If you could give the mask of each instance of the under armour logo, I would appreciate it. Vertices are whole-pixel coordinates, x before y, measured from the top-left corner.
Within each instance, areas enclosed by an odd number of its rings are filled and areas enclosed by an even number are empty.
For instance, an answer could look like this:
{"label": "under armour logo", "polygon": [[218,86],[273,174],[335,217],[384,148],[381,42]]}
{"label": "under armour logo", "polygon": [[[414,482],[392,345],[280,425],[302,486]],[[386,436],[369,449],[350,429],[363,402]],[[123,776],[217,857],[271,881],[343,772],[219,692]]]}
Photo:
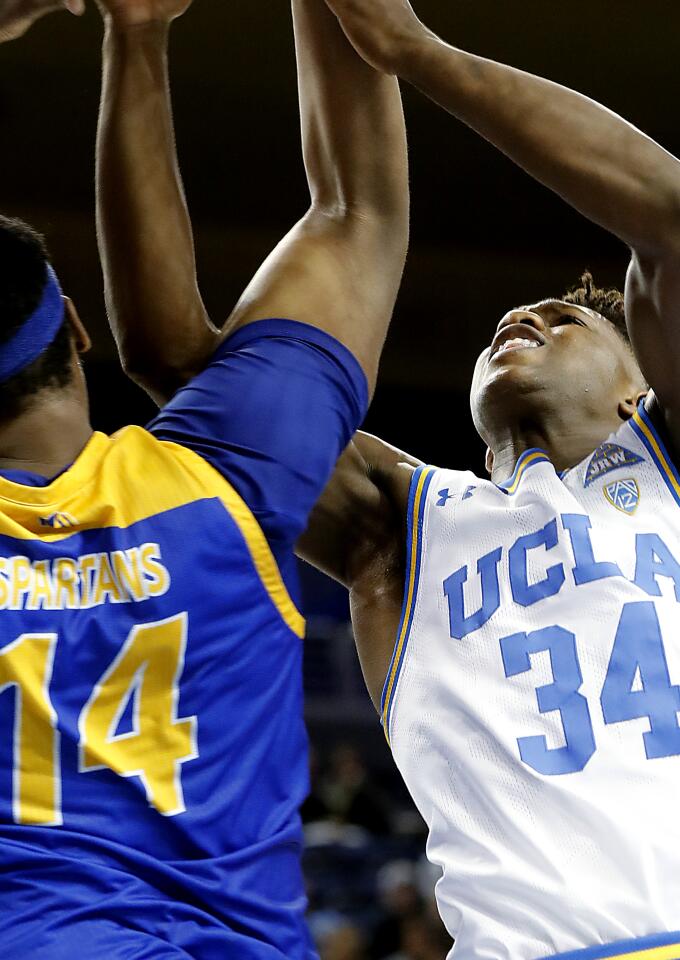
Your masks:
{"label": "under armour logo", "polygon": [[453,499],[453,495],[449,494],[449,487],[438,492],[439,499],[436,504],[437,507],[445,507],[449,499]]}
{"label": "under armour logo", "polygon": [[78,522],[73,517],[66,513],[61,512],[59,513],[55,513],[45,518],[40,518],[40,525],[44,527],[50,527],[56,529],[75,526]]}

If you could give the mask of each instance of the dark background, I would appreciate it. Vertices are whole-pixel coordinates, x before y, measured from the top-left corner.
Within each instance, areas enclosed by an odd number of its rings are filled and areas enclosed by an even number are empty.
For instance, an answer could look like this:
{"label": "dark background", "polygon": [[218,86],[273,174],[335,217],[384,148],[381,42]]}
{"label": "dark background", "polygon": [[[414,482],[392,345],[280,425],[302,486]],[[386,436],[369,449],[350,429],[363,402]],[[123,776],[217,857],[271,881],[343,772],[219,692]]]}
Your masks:
{"label": "dark background", "polygon": [[[413,244],[368,428],[426,460],[483,470],[483,450],[469,422],[467,390],[475,359],[503,314],[513,306],[560,293],[590,266],[601,284],[622,283],[627,259],[623,245],[588,223],[443,112],[412,91],[405,90],[411,145],[413,201]],[[299,147],[295,75],[289,5],[285,0],[199,0],[173,30],[171,65],[179,151],[196,232],[202,288],[215,323],[224,320],[259,262],[306,208],[307,198]],[[144,396],[121,376],[106,323],[94,228],[94,143],[100,82],[101,22],[94,8],[80,21],[61,14],[40,22],[26,38],[0,48],[0,210],[24,217],[46,233],[56,267],[91,331],[96,345],[87,363],[96,427],[110,431],[127,422],[144,422],[154,410]],[[569,84],[623,114],[672,151],[679,153],[680,5],[669,0],[573,0],[569,3],[541,0],[421,0],[415,5],[425,21],[451,42]],[[317,729],[337,729],[337,677],[342,677],[344,723],[375,723],[359,680],[343,622],[346,610],[342,596],[314,580],[308,587],[317,643],[309,645],[310,716]]]}
{"label": "dark background", "polygon": [[[621,283],[627,258],[623,246],[585,221],[438,108],[407,89],[406,105],[411,144],[413,199],[413,244],[404,285],[383,366],[381,384],[368,425],[425,459],[481,468],[480,449],[470,430],[466,395],[475,356],[507,308],[560,292],[590,265],[600,283]],[[261,258],[306,208],[307,199],[300,157],[291,23],[287,0],[199,0],[173,29],[171,67],[180,157],[196,230],[202,287],[214,320],[225,318]],[[135,392],[122,391],[116,376],[114,349],[106,328],[94,231],[93,152],[98,99],[101,23],[93,8],[81,22],[60,14],[40,22],[26,38],[0,49],[0,210],[27,218],[46,233],[58,271],[90,327],[96,345],[89,364],[97,425],[107,428],[145,417]],[[627,117],[674,152],[680,151],[679,85],[680,6],[670,0],[573,0],[569,3],[540,0],[421,0],[415,5],[426,22],[451,42],[572,85]]]}

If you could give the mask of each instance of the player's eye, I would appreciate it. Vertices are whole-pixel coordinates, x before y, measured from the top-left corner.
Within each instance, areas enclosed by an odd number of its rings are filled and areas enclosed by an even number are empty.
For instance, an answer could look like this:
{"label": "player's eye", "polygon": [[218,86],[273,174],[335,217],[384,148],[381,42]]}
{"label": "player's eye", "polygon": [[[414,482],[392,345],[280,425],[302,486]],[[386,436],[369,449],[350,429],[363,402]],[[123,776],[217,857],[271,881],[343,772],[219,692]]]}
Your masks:
{"label": "player's eye", "polygon": [[564,314],[559,316],[554,325],[557,326],[569,324],[574,324],[586,327],[586,323],[576,316],[567,314]]}

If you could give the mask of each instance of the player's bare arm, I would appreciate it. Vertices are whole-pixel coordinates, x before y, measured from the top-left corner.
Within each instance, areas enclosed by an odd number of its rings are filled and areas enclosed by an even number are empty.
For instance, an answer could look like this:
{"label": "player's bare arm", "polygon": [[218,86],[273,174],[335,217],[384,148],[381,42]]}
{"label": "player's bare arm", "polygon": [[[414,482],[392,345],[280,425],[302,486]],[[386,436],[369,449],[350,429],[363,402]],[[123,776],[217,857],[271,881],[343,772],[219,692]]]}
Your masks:
{"label": "player's bare arm", "polygon": [[339,462],[332,478],[312,514],[308,530],[298,543],[297,553],[349,589],[355,638],[367,687],[377,710],[394,648],[404,591],[405,547],[405,520],[410,485],[414,469],[420,465],[420,461],[373,436],[359,432]]}
{"label": "player's bare arm", "polygon": [[659,400],[676,447],[680,446],[680,349],[676,330],[680,291],[680,165],[676,159],[620,117],[586,97],[542,78],[454,49],[430,32],[419,20],[407,0],[328,0],[358,51],[378,69],[401,76],[492,143],[525,170],[589,218],[626,242],[633,252],[627,287],[627,316],[633,345],[641,368]]}
{"label": "player's bare arm", "polygon": [[218,332],[209,322],[198,287],[192,229],[176,157],[167,60],[169,23],[187,10],[190,0],[108,0],[100,5],[107,22],[103,50],[103,85],[97,148],[97,201],[98,227],[108,315],[126,371],[162,403],[197,371],[191,364],[197,355],[206,359],[217,344]]}
{"label": "player's bare arm", "polygon": [[[311,197],[309,210],[268,258],[247,289],[221,333],[222,338],[242,325],[271,316],[287,317],[316,326],[336,337],[356,355],[372,384],[402,274],[408,238],[408,190],[405,128],[397,83],[367,66],[354,52],[322,0],[295,0],[293,6],[299,67],[303,146]],[[177,165],[165,63],[168,9],[163,16],[150,5],[128,0],[106,0],[105,89],[99,140],[100,240],[105,268],[111,318],[126,368],[162,403],[178,385],[203,366],[221,339],[208,321],[198,292],[193,242]],[[147,8],[148,23],[143,21],[139,7]]]}
{"label": "player's bare arm", "polygon": [[402,276],[408,239],[408,196],[406,138],[400,96],[395,81],[372,70],[353,51],[326,6],[318,0],[293,0],[303,151],[311,198],[309,211],[263,265],[229,320],[236,327],[266,315],[288,316],[322,328],[346,345],[363,366],[372,389],[375,383],[377,366]]}
{"label": "player's bare arm", "polygon": [[[304,154],[311,194],[310,210],[271,256],[244,295],[221,336],[250,321],[273,315],[286,316],[324,328],[352,349],[372,381],[402,273],[408,233],[408,184],[404,121],[396,82],[373,71],[355,54],[323,0],[296,0],[293,6],[297,42]],[[139,5],[126,0],[108,3],[106,86],[99,141],[100,234],[109,290],[109,311],[126,369],[161,402],[205,364],[220,339],[207,320],[198,290],[193,245],[175,151],[165,57],[168,25],[152,20],[140,25]],[[375,485],[357,446],[355,458],[349,456],[312,523],[304,555],[345,582],[366,583],[367,543],[376,557],[384,542],[387,499]],[[350,549],[356,542],[338,536],[347,527],[334,508],[350,494],[354,499],[358,521],[374,534],[357,539],[360,549],[350,568]],[[144,248],[130,236],[130,223],[144,224]],[[404,522],[396,521],[388,535],[396,545]],[[164,155],[150,177],[149,158],[155,153]],[[365,496],[347,492],[356,481]],[[148,106],[138,95],[140,88],[148,91]],[[127,255],[130,242],[136,243],[134,260]],[[159,290],[159,280],[180,285]]]}
{"label": "player's bare arm", "polygon": [[55,11],[66,10],[75,15],[81,15],[85,10],[84,0],[0,0],[0,43],[15,39],[23,35],[38,20],[47,14]]}

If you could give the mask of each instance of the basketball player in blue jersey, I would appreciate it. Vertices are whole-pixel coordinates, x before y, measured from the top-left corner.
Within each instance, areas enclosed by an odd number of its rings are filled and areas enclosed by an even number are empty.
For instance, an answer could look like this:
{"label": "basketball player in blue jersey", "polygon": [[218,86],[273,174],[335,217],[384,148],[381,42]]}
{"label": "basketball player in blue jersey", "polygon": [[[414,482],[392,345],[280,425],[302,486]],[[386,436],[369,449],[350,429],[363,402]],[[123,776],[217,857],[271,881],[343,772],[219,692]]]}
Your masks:
{"label": "basketball player in blue jersey", "polygon": [[406,0],[327,0],[357,51],[375,68],[408,80],[482,135],[588,217],[623,239],[633,251],[625,295],[597,289],[587,274],[579,291],[507,312],[477,364],[472,389],[472,416],[487,446],[490,480],[426,466],[375,438],[357,434],[315,511],[299,547],[304,556],[348,586],[363,673],[403,776],[430,828],[429,855],[444,871],[437,892],[442,917],[456,942],[452,956],[465,960],[592,960],[606,958],[680,959],[680,649],[677,645],[680,591],[680,478],[671,450],[680,451],[680,338],[680,163],[606,108],[556,84],[454,49],[425,29]]}
{"label": "basketball player in blue jersey", "polygon": [[[364,65],[322,2],[300,0],[296,7],[302,115],[312,203],[308,212],[265,263],[213,346],[212,359],[145,430],[131,426],[112,437],[92,432],[79,356],[89,342],[73,306],[63,298],[40,237],[18,221],[0,220],[0,941],[7,960],[171,960],[307,960],[315,955],[305,928],[298,808],[307,791],[306,739],[302,718],[301,650],[304,622],[299,610],[293,547],[337,460],[364,416],[403,267],[408,230],[408,190],[404,127],[397,83]],[[111,0],[106,4],[105,75],[100,159],[108,182],[100,194],[103,232],[111,239],[124,223],[132,235],[124,250],[107,246],[107,276],[115,285],[114,316],[125,316],[142,278],[155,280],[154,323],[171,307],[199,311],[194,273],[168,257],[172,241],[191,242],[176,169],[163,166],[172,134],[165,79],[169,21],[189,7],[187,0]],[[139,206],[111,170],[118,163],[147,186]],[[133,150],[119,111],[144,142],[142,152]],[[378,261],[380,277],[362,267]]]}

